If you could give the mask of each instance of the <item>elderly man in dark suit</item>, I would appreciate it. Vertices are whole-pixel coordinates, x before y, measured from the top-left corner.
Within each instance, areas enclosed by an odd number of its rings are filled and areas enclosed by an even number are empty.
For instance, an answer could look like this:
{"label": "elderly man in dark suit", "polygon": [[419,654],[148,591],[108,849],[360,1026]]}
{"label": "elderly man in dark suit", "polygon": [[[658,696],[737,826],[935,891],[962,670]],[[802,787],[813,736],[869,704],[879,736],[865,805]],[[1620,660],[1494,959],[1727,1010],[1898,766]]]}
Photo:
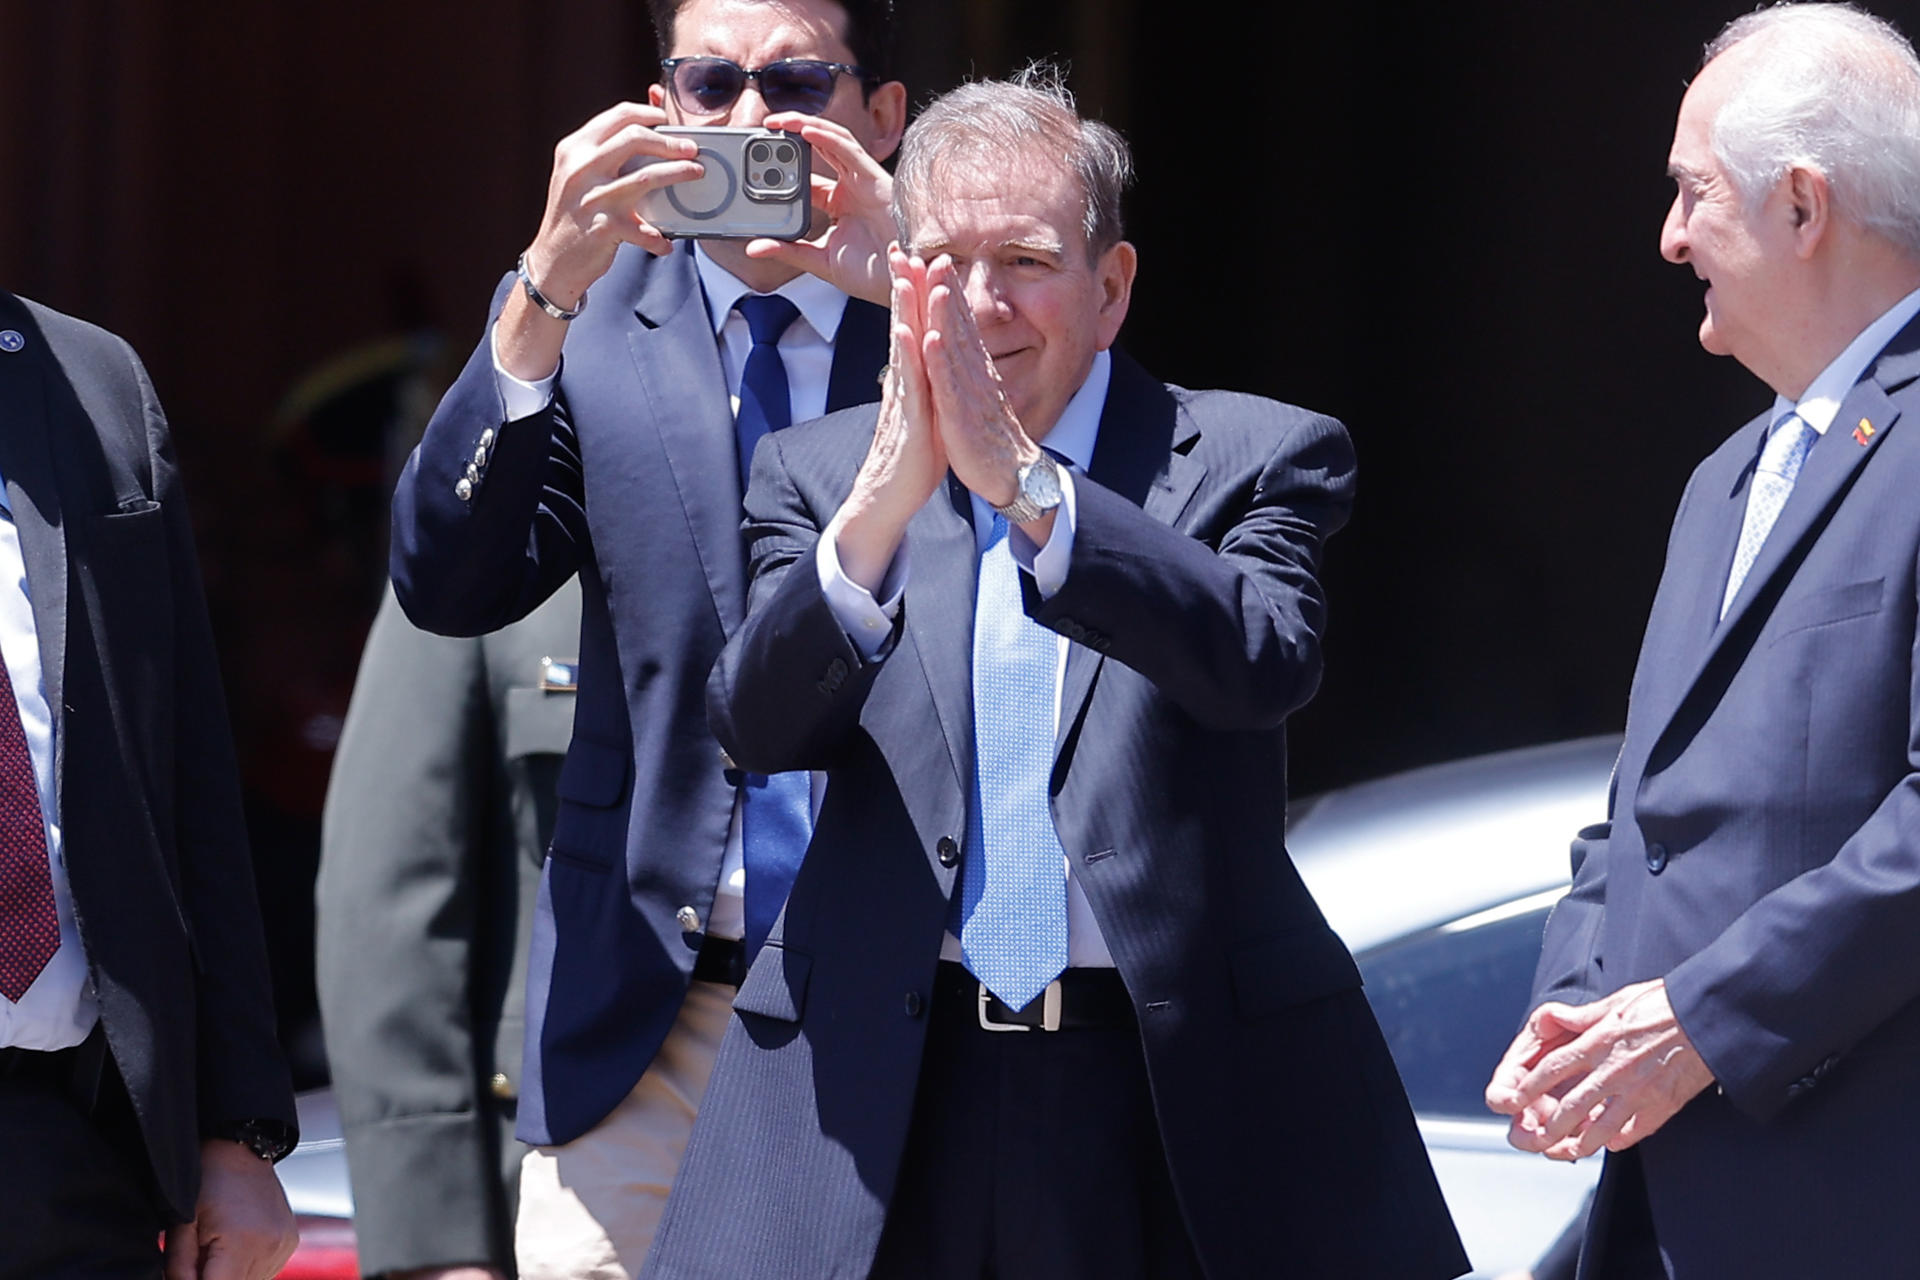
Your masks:
{"label": "elderly man in dark suit", "polygon": [[[658,0],[652,8],[665,62],[646,103],[613,106],[559,145],[541,228],[496,296],[488,334],[437,410],[396,491],[392,578],[410,619],[438,634],[481,635],[522,617],[577,571],[583,592],[578,705],[534,927],[518,1133],[535,1147],[524,1165],[517,1244],[522,1274],[533,1279],[632,1276],[645,1253],[717,1049],[734,983],[782,904],[812,816],[807,775],[748,775],[727,762],[705,723],[703,685],[727,633],[744,614],[746,570],[738,529],[744,465],[758,437],[822,412],[874,400],[884,352],[888,174],[880,167],[905,125],[905,87],[884,74],[892,0]],[[669,241],[636,212],[647,192],[700,174],[693,143],[655,131],[661,123],[784,127],[813,145],[819,234],[807,242]]]}
{"label": "elderly man in dark suit", "polygon": [[1775,1278],[1912,1274],[1920,1242],[1906,1185],[1920,1114],[1920,651],[1915,650],[1920,519],[1920,306],[1920,59],[1892,26],[1846,5],[1779,5],[1734,21],[1714,42],[1681,105],[1668,165],[1679,190],[1662,230],[1661,251],[1707,283],[1701,344],[1737,360],[1776,393],[1774,403],[1699,466],[1682,498],[1634,682],[1609,823],[1581,832],[1572,891],[1549,920],[1533,1013],[1488,1086],[1489,1105],[1512,1116],[1515,1145],[1565,1159],[1609,1149],[1582,1258],[1582,1277]]}
{"label": "elderly man in dark suit", "polygon": [[0,1168],[0,1277],[159,1277],[163,1228],[168,1280],[256,1280],[274,1273],[296,1244],[293,1220],[270,1163],[292,1148],[296,1134],[287,1068],[275,1038],[263,937],[242,821],[237,773],[189,523],[164,417],[136,355],[112,334],[0,292],[0,659]]}
{"label": "elderly man in dark suit", "polygon": [[388,593],[369,634],[329,782],[316,896],[319,994],[354,1194],[357,1253],[364,1274],[419,1280],[475,1280],[513,1274],[513,1214],[524,1147],[512,1138],[521,1073],[527,952],[541,867],[552,831],[558,772],[572,732],[580,606],[578,587],[570,582],[521,622],[480,638],[441,637],[414,628]]}
{"label": "elderly man in dark suit", "polygon": [[873,1276],[928,1280],[1316,1276],[1409,1280],[1456,1275],[1467,1268],[1352,960],[1311,899],[1284,850],[1286,719],[1317,687],[1325,606],[1315,575],[1323,541],[1346,520],[1354,458],[1339,422],[1257,397],[1168,387],[1110,348],[1128,310],[1137,256],[1120,234],[1119,197],[1131,165],[1118,133],[1078,117],[1062,88],[1033,76],[965,86],[930,105],[909,132],[897,177],[891,374],[884,403],[769,437],[757,452],[747,503],[753,574],[748,620],[725,651],[709,691],[716,733],[745,768],[827,770],[827,797],[782,923],[750,971],[650,1267],[658,1277]]}

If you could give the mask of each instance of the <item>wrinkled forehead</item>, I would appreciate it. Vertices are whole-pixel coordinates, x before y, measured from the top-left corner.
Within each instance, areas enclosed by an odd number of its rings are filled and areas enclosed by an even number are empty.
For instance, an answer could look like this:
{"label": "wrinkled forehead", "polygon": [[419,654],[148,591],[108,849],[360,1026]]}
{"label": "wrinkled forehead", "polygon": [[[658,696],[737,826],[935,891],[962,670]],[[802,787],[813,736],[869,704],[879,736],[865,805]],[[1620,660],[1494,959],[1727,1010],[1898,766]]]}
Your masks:
{"label": "wrinkled forehead", "polygon": [[1065,157],[1048,153],[1041,145],[1014,146],[991,139],[968,136],[931,155],[922,181],[907,188],[903,231],[915,252],[964,239],[1030,243],[1037,247],[1051,236],[1055,250],[1083,241],[1084,200],[1079,179]]}

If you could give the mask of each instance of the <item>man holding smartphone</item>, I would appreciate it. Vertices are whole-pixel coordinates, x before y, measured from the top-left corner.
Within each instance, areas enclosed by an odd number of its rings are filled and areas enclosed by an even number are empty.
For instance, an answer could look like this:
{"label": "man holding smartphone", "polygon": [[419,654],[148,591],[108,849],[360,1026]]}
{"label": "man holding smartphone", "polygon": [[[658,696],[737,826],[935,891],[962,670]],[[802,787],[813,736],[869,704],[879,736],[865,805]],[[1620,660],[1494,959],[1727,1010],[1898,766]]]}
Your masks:
{"label": "man holding smartphone", "polygon": [[[395,494],[392,576],[402,605],[417,625],[446,634],[483,634],[526,615],[577,570],[583,587],[578,704],[532,941],[519,1135],[536,1147],[524,1165],[516,1250],[523,1277],[631,1276],[639,1270],[693,1120],[740,975],[779,911],[811,828],[808,775],[755,776],[733,769],[708,730],[701,689],[728,632],[744,615],[746,573],[738,530],[744,467],[759,436],[823,412],[876,399],[885,350],[890,181],[880,164],[897,146],[906,114],[905,87],[884,77],[890,0],[656,0],[652,10],[664,64],[646,102],[615,105],[559,143],[540,229],[496,294],[490,330],[438,409]],[[813,240],[672,242],[636,211],[649,192],[703,176],[694,143],[656,131],[659,125],[769,126],[795,132],[815,149]]]}

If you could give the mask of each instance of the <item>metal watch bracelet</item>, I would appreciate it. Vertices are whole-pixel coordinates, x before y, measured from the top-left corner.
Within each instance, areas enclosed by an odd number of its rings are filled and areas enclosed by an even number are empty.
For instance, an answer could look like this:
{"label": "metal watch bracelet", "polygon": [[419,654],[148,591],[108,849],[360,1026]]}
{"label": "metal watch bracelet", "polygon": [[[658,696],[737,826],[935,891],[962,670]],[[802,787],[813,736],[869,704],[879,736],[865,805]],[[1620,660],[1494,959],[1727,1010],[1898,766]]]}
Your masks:
{"label": "metal watch bracelet", "polygon": [[527,264],[527,256],[523,251],[516,263],[516,273],[529,300],[554,319],[566,322],[576,318],[586,309],[587,295],[583,293],[574,308],[569,311],[552,302],[541,292],[532,279]]}

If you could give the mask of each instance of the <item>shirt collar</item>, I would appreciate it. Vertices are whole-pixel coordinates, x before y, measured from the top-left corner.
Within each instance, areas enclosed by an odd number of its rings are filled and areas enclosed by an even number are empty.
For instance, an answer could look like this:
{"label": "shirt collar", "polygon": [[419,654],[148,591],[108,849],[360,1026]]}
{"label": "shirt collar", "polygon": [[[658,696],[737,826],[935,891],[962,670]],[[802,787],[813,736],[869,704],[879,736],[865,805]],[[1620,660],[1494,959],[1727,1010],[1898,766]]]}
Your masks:
{"label": "shirt collar", "polygon": [[1089,373],[1043,441],[1044,447],[1083,472],[1090,466],[1097,441],[1100,421],[1111,381],[1111,355],[1109,351],[1097,352]]}
{"label": "shirt collar", "polygon": [[1776,397],[1771,419],[1776,423],[1788,413],[1795,413],[1823,436],[1838,413],[1844,399],[1877,356],[1920,310],[1920,290],[1916,290],[1903,298],[1862,331],[1824,371],[1809,385],[1797,404],[1782,396]]}
{"label": "shirt collar", "polygon": [[[835,339],[848,299],[847,295],[820,277],[803,272],[773,292],[792,301],[813,330],[829,343]],[[696,242],[693,253],[716,336],[723,329],[738,300],[753,291],[709,256],[704,247]]]}

